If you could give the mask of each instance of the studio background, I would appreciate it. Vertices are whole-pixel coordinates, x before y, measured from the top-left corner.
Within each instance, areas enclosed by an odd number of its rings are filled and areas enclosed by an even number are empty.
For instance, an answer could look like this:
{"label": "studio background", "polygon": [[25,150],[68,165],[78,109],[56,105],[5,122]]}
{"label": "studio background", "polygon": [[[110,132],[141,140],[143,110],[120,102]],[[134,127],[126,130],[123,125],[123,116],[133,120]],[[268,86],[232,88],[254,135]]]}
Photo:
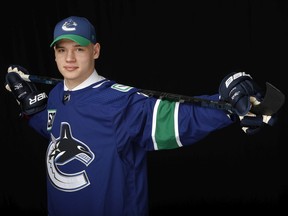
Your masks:
{"label": "studio background", "polygon": [[[190,1],[114,0],[68,1],[64,1],[8,2],[2,7],[1,20],[1,50],[0,54],[1,98],[1,158],[0,206],[2,211],[35,213],[35,215],[45,215],[46,206],[44,157],[47,143],[18,117],[19,108],[12,95],[5,90],[5,74],[10,64],[18,64],[29,70],[31,74],[60,78],[54,59],[53,50],[49,46],[52,41],[55,24],[63,18],[74,15],[87,17],[97,28],[97,36],[101,46],[100,58],[96,62],[96,70],[103,76],[131,86],[193,96],[216,93],[223,77],[234,71],[245,71],[251,74],[255,81],[264,88],[267,81],[277,87],[287,96],[288,92],[286,75],[287,71],[288,1],[282,0],[262,0]],[[236,125],[213,133],[198,143],[186,148],[148,153],[148,166],[151,215],[159,215],[176,211],[180,214],[200,212],[229,213],[245,212],[251,208],[255,213],[281,210],[286,212],[287,198],[287,126],[287,102],[279,112],[279,123],[274,127],[264,127],[261,132],[253,136],[248,136]],[[49,92],[52,86],[37,83],[38,88]]]}

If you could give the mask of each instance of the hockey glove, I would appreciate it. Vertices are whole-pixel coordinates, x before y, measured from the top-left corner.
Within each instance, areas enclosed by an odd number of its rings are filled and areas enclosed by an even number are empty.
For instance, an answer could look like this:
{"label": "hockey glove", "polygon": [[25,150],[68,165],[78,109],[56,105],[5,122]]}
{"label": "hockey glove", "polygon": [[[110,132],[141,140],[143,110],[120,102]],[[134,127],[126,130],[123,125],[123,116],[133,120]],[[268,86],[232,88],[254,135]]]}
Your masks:
{"label": "hockey glove", "polygon": [[273,126],[277,121],[277,116],[276,114],[271,116],[265,115],[256,115],[252,113],[248,113],[247,115],[243,116],[239,116],[240,121],[240,125],[245,133],[249,135],[253,135],[260,131],[261,129],[262,128],[266,126],[264,125],[268,125]]}
{"label": "hockey glove", "polygon": [[[264,127],[267,125],[271,126],[275,125],[278,120],[278,116],[277,113],[276,113],[272,115],[259,114],[255,114],[250,111],[250,112],[243,116],[239,116],[240,121],[240,125],[245,133],[249,135],[253,135],[260,131],[262,127]],[[252,108],[255,106],[259,105],[261,103],[254,97],[250,97],[250,101]]]}
{"label": "hockey glove", "polygon": [[29,72],[24,68],[20,66],[16,65],[12,65],[8,68],[8,72],[6,75],[6,89],[12,93],[16,99],[16,100],[20,106],[22,113],[20,114],[23,114],[27,116],[32,115],[36,113],[41,111],[46,108],[47,100],[48,98],[45,92],[40,92],[33,83],[29,82],[27,82],[21,78],[21,74],[29,74]]}
{"label": "hockey glove", "polygon": [[227,102],[231,104],[234,110],[233,112],[237,114],[239,116],[245,116],[250,110],[252,105],[250,101],[251,96],[255,98],[258,103],[260,103],[263,98],[262,93],[263,95],[263,92],[256,83],[255,83],[250,75],[245,73],[246,72],[233,72],[225,77],[221,82],[219,89],[220,100]]}
{"label": "hockey glove", "polygon": [[263,100],[264,95],[264,91],[255,83],[250,75],[243,72],[239,72],[237,73],[232,73],[225,77],[222,81],[219,88],[220,99],[231,104],[234,109],[233,114],[235,114],[239,117],[240,123],[241,128],[246,134],[251,135],[255,134],[261,130],[264,126],[268,125],[273,126],[277,121],[277,114],[269,115],[258,113],[253,113],[253,107],[260,105]]}

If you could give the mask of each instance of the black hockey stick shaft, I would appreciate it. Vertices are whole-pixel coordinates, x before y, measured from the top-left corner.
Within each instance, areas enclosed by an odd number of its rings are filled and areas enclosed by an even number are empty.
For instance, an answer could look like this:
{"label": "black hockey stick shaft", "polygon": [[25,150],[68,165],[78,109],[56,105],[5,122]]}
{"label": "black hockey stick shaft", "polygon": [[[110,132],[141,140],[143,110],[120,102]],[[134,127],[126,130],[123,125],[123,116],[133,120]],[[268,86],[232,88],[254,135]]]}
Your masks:
{"label": "black hockey stick shaft", "polygon": [[43,76],[37,75],[21,74],[20,73],[21,78],[25,80],[26,81],[36,83],[38,83],[52,85],[56,85],[58,83],[63,81],[63,79],[54,78]]}
{"label": "black hockey stick shaft", "polygon": [[[139,91],[151,97],[155,97],[163,99],[170,100],[178,102],[185,102],[192,103],[198,105],[202,107],[206,107],[225,110],[231,112],[233,112],[233,108],[231,104],[221,101],[216,101],[200,98],[188,96],[177,94],[175,94],[164,92],[152,90],[143,89],[139,89]],[[63,81],[63,79],[54,78],[36,75],[30,75],[24,74],[20,76],[24,79],[24,80],[29,82],[46,84],[51,85],[55,85],[58,83]]]}
{"label": "black hockey stick shaft", "polygon": [[170,93],[152,90],[143,89],[139,89],[139,91],[149,96],[155,97],[163,99],[170,100],[178,102],[185,102],[192,103],[198,105],[202,107],[207,107],[211,108],[220,109],[228,111],[233,112],[233,108],[231,104],[223,101],[215,101],[202,98],[195,97],[177,94]]}

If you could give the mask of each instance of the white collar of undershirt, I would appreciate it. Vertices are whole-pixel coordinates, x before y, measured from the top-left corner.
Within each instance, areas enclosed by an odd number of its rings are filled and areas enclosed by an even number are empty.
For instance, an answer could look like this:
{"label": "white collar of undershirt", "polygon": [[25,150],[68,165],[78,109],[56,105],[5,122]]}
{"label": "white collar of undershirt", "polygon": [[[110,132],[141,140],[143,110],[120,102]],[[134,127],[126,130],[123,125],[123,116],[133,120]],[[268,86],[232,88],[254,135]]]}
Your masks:
{"label": "white collar of undershirt", "polygon": [[97,73],[96,69],[94,69],[93,73],[84,81],[80,84],[74,88],[69,90],[66,85],[64,79],[64,91],[73,91],[77,90],[82,89],[102,80],[105,79],[105,78],[101,76]]}

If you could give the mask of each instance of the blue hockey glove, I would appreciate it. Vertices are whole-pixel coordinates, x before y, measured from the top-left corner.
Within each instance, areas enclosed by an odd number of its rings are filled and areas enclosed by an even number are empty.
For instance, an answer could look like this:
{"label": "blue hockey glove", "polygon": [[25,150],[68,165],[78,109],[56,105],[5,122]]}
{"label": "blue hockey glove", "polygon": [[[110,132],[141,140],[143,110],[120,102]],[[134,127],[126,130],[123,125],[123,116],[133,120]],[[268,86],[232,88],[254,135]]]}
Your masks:
{"label": "blue hockey glove", "polygon": [[275,123],[275,118],[271,116],[259,114],[255,114],[251,112],[252,107],[260,104],[263,99],[263,92],[256,83],[255,83],[250,75],[243,72],[234,72],[227,75],[221,82],[219,89],[220,100],[230,103],[234,109],[232,114],[236,114],[239,118],[241,127],[244,132],[249,135],[252,135],[260,131],[261,128],[265,125],[271,125]]}
{"label": "blue hockey glove", "polygon": [[233,72],[225,77],[221,82],[219,89],[220,100],[230,103],[234,109],[234,112],[239,116],[244,116],[248,113],[251,108],[252,105],[250,101],[250,97],[253,96],[260,104],[263,98],[263,92],[256,83],[255,83],[250,75],[245,73],[246,72]]}
{"label": "blue hockey glove", "polygon": [[46,108],[47,100],[48,98],[45,92],[40,92],[33,83],[29,82],[26,81],[21,78],[21,75],[25,74],[29,74],[29,72],[24,68],[20,66],[16,65],[11,65],[8,69],[6,76],[6,89],[12,93],[16,99],[16,100],[20,106],[22,113],[20,114],[23,114],[27,116],[32,115],[36,113],[41,111]]}
{"label": "blue hockey glove", "polygon": [[258,115],[251,113],[249,113],[244,116],[239,116],[240,121],[240,125],[245,133],[249,135],[253,135],[260,131],[263,126],[264,128],[266,124],[267,125],[272,126],[276,124],[277,120],[277,114],[271,115],[273,116],[265,115]]}

